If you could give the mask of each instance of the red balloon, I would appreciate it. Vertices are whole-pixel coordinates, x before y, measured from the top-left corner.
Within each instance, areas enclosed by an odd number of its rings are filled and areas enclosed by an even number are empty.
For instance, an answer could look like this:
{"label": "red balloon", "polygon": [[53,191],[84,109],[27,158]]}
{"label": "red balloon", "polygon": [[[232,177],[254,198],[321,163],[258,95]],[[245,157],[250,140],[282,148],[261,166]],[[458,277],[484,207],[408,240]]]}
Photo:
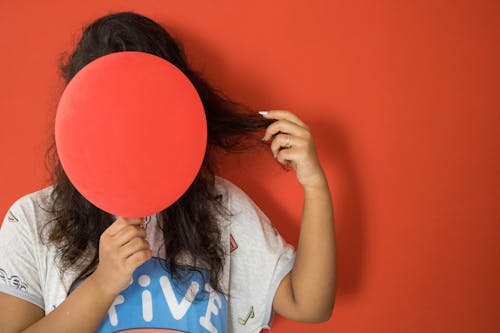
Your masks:
{"label": "red balloon", "polygon": [[58,105],[55,126],[56,145],[60,161],[70,181],[83,196],[97,207],[114,215],[128,217],[142,217],[154,214],[168,207],[184,194],[194,180],[201,166],[205,153],[207,138],[207,124],[202,102],[190,80],[177,68],[163,58],[148,53],[128,51],[113,53],[96,59],[80,70],[66,86]]}

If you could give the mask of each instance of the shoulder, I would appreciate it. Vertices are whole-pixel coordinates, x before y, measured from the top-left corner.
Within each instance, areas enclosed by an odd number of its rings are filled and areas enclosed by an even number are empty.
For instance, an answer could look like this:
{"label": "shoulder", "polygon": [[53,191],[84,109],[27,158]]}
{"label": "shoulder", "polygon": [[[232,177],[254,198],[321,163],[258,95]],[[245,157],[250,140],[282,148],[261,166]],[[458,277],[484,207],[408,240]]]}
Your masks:
{"label": "shoulder", "polygon": [[18,198],[11,204],[6,213],[4,222],[19,224],[32,229],[38,229],[40,225],[48,216],[48,212],[51,206],[51,194],[53,189],[53,185],[28,193]]}
{"label": "shoulder", "polygon": [[228,197],[232,197],[240,195],[241,195],[242,192],[244,194],[243,190],[229,180],[218,175],[215,175],[215,186],[219,193],[223,194],[223,195]]}
{"label": "shoulder", "polygon": [[241,235],[248,241],[251,242],[269,237],[268,235],[276,236],[278,233],[268,217],[249,195],[232,182],[217,175],[216,182],[221,190],[225,198],[225,203],[231,214],[231,219],[230,223],[232,236]]}
{"label": "shoulder", "polygon": [[21,196],[11,204],[6,213],[0,229],[0,269],[1,275],[0,280],[0,291],[32,303],[43,309],[45,309],[44,288],[49,285],[46,279],[59,279],[56,270],[53,248],[43,243],[40,236],[40,232],[47,221],[46,210],[50,199],[51,187],[47,187]]}
{"label": "shoulder", "polygon": [[241,188],[231,181],[220,176],[215,176],[215,182],[218,192],[224,196],[225,203],[232,212],[236,214],[244,213],[248,213],[255,212],[255,210],[260,210],[254,201],[250,197],[247,193],[244,192]]}

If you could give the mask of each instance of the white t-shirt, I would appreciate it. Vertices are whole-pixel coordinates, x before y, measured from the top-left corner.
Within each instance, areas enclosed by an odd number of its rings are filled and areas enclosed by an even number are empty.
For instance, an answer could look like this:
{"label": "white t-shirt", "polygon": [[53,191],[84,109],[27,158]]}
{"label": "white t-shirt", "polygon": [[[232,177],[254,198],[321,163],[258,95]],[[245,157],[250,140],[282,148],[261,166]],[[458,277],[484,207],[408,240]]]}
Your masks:
{"label": "white t-shirt", "polygon": [[[138,329],[156,328],[166,332],[177,330],[187,332],[258,332],[263,328],[269,328],[273,317],[272,302],[279,283],[292,268],[295,257],[294,248],[284,241],[267,217],[241,189],[226,179],[216,176],[216,187],[219,193],[223,194],[226,205],[234,215],[229,221],[221,218],[219,223],[222,233],[226,257],[220,283],[222,291],[231,293],[229,298],[212,290],[208,284],[203,285],[199,274],[192,274],[190,279],[175,286],[170,276],[161,265],[162,258],[154,257],[136,269],[131,284],[118,295],[97,332],[113,332]],[[39,306],[47,314],[64,301],[75,275],[70,271],[62,276],[55,259],[56,250],[53,245],[42,243],[39,235],[47,220],[47,213],[38,206],[46,206],[52,185],[24,196],[15,201],[9,209],[0,228],[0,292],[15,296]],[[147,217],[147,238],[155,255],[162,243],[162,233],[158,226],[156,216]],[[189,302],[194,294],[202,301]]]}

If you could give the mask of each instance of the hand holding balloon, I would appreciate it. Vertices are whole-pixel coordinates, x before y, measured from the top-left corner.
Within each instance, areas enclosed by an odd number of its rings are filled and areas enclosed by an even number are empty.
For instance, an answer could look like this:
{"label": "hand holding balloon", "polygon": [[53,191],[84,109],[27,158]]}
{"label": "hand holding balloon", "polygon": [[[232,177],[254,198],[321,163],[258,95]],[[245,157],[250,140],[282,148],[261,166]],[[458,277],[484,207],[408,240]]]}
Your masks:
{"label": "hand holding balloon", "polygon": [[145,238],[147,233],[141,226],[145,220],[141,218],[127,218],[119,217],[112,225],[108,227],[100,237],[99,248],[99,263],[97,268],[90,278],[110,295],[116,295],[128,286],[132,278],[132,274],[136,268],[152,257],[152,252],[149,244]]}

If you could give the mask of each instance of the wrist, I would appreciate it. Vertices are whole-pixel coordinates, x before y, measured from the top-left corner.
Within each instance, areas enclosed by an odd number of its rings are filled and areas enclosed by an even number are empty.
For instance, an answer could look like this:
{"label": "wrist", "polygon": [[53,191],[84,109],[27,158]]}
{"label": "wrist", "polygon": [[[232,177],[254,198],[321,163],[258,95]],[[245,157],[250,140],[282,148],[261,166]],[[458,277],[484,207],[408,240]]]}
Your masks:
{"label": "wrist", "polygon": [[326,177],[323,172],[322,173],[318,174],[318,176],[304,184],[303,185],[304,191],[307,192],[311,192],[322,191],[326,189],[328,189],[328,183]]}
{"label": "wrist", "polygon": [[100,278],[99,273],[97,270],[89,276],[86,281],[92,289],[96,291],[100,297],[108,298],[113,300],[117,297],[120,292],[120,290],[116,290],[111,287],[109,283],[107,283]]}

